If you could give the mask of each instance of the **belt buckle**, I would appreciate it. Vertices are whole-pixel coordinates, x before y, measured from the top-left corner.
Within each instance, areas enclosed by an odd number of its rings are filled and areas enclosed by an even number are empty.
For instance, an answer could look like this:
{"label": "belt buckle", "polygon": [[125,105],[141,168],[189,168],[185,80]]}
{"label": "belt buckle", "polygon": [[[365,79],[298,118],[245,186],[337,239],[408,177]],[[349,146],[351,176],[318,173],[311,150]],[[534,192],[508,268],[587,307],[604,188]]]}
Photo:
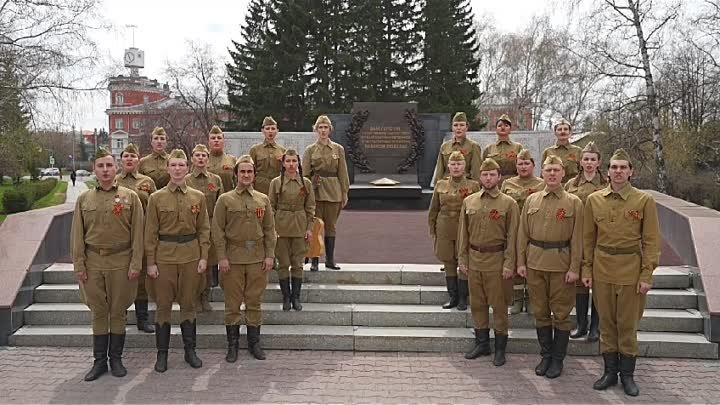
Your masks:
{"label": "belt buckle", "polygon": [[249,250],[250,249],[254,249],[256,245],[256,242],[254,241],[245,241],[245,248]]}
{"label": "belt buckle", "polygon": [[99,248],[99,255],[102,256],[108,256],[110,253],[108,248]]}

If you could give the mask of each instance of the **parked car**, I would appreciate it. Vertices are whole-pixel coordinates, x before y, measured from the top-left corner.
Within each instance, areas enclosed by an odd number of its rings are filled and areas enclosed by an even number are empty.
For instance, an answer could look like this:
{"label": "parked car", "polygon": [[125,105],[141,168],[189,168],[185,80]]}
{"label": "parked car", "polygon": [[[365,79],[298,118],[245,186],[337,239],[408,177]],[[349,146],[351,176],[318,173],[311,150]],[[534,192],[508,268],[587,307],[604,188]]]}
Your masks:
{"label": "parked car", "polygon": [[82,169],[78,169],[80,170],[76,170],[76,176],[81,177],[89,176],[91,174],[89,171]]}
{"label": "parked car", "polygon": [[47,168],[41,171],[41,177],[45,177],[49,176],[50,177],[59,176],[60,174],[60,172],[58,168]]}

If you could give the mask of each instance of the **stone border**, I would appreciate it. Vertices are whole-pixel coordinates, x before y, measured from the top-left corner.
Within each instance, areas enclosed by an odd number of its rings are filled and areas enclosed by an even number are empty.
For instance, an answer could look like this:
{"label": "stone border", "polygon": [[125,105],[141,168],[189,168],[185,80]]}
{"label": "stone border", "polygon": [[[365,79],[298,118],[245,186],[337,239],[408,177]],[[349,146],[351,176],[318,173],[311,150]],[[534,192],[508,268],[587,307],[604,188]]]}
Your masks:
{"label": "stone border", "polygon": [[74,207],[74,203],[66,203],[61,205],[9,215],[0,227],[0,256],[3,260],[0,264],[0,277],[3,281],[0,285],[0,345],[8,345],[8,336],[23,325],[23,310],[33,302],[33,291],[42,281],[42,271],[61,257],[70,253],[70,243],[69,238]]}
{"label": "stone border", "polygon": [[698,306],[704,318],[704,333],[707,339],[713,342],[720,342],[720,250],[717,245],[720,240],[720,212],[683,200],[651,190],[646,190],[656,199],[659,219],[662,233],[665,239],[686,264],[697,268],[699,273],[692,278],[693,286],[699,292],[698,301]]}

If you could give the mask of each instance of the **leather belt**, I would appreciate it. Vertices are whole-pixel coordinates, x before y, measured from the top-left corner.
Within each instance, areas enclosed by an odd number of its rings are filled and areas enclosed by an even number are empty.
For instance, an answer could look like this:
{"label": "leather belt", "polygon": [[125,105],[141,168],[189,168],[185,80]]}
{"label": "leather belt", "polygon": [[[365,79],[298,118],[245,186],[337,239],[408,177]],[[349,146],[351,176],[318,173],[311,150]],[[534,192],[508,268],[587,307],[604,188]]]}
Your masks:
{"label": "leather belt", "polygon": [[228,240],[228,245],[240,247],[243,247],[248,250],[253,249],[259,244],[263,242],[263,239],[259,239],[257,240],[250,240],[240,241],[232,240]]}
{"label": "leather belt", "polygon": [[322,177],[338,177],[337,171],[336,173],[327,172],[320,171],[316,172],[313,174]]}
{"label": "leather belt", "polygon": [[626,255],[635,254],[640,255],[641,253],[639,247],[624,248],[610,247],[601,245],[597,245],[598,249],[608,254],[613,255]]}
{"label": "leather belt", "polygon": [[90,251],[98,254],[101,256],[107,256],[119,253],[124,252],[130,249],[130,243],[125,243],[123,244],[107,248],[103,247],[99,247],[90,245],[86,245],[86,249]]}
{"label": "leather belt", "polygon": [[492,253],[501,252],[505,250],[505,245],[503,244],[492,246],[479,246],[470,244],[471,249],[481,253]]}
{"label": "leather belt", "polygon": [[190,234],[186,235],[159,235],[158,239],[163,242],[186,243],[197,239],[197,234]]}
{"label": "leather belt", "polygon": [[540,241],[532,239],[528,239],[530,244],[543,249],[560,249],[570,247],[570,240],[564,241],[550,242],[544,241]]}

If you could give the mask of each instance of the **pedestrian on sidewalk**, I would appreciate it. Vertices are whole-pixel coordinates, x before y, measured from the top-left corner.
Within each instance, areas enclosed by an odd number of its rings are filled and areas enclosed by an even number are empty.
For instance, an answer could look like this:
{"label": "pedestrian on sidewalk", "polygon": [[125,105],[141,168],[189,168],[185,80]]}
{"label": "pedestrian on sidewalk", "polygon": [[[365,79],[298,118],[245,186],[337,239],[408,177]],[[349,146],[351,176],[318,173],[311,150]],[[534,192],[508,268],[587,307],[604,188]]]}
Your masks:
{"label": "pedestrian on sidewalk", "polygon": [[70,175],[71,183],[72,181],[72,186],[75,187],[76,179],[76,171],[74,170],[72,170]]}

